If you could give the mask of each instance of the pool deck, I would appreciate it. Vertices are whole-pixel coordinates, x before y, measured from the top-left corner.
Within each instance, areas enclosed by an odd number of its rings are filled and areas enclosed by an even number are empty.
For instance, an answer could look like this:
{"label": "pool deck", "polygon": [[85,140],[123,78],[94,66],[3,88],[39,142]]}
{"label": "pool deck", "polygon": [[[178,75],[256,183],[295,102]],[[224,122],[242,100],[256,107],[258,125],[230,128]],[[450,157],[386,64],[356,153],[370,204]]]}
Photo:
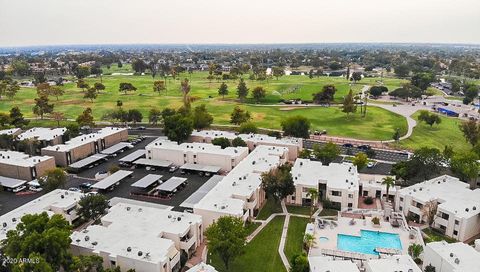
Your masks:
{"label": "pool deck", "polygon": [[[402,253],[407,255],[407,251],[410,244],[422,242],[418,238],[412,239],[409,238],[409,230],[402,226],[398,228],[393,228],[389,222],[384,222],[381,218],[380,227],[376,226],[373,226],[370,216],[365,219],[355,219],[355,225],[350,225],[351,218],[343,217],[339,217],[336,222],[338,226],[334,227],[332,224],[326,225],[325,229],[320,229],[316,223],[314,234],[316,241],[315,245],[310,250],[309,256],[318,256],[322,255],[322,249],[337,250],[337,235],[341,234],[357,236],[361,236],[361,230],[377,231],[398,234],[402,245]],[[325,236],[329,240],[318,239]]]}

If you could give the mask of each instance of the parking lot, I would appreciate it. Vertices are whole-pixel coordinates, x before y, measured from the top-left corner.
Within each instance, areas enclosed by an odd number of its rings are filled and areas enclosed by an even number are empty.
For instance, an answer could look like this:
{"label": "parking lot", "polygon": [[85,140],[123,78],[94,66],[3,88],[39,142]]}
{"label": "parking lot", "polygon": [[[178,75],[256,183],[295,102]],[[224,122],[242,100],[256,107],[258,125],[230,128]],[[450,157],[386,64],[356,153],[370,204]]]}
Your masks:
{"label": "parking lot", "polygon": [[[106,192],[105,194],[109,199],[115,197],[120,197],[156,203],[170,206],[174,206],[174,210],[181,210],[178,206],[210,178],[196,174],[186,174],[182,175],[179,170],[173,173],[169,173],[168,169],[152,171],[148,171],[142,167],[137,168],[139,169],[121,168],[125,170],[133,171],[133,177],[124,179],[113,191]],[[171,199],[161,199],[136,196],[131,196],[130,193],[133,189],[130,185],[148,174],[152,174],[163,175],[162,180],[166,180],[173,176],[187,178],[187,186],[175,193]],[[155,139],[155,137],[147,137],[144,141],[140,142],[131,149],[117,155],[116,157],[108,159],[108,161],[91,168],[81,171],[77,174],[69,176],[65,189],[72,187],[77,187],[84,182],[95,183],[94,177],[97,172],[106,172],[113,165],[118,165],[118,160],[123,157],[139,149],[143,149],[149,143]],[[0,192],[0,215],[4,214],[20,206],[41,196],[44,192],[28,194],[16,195],[10,192]]]}

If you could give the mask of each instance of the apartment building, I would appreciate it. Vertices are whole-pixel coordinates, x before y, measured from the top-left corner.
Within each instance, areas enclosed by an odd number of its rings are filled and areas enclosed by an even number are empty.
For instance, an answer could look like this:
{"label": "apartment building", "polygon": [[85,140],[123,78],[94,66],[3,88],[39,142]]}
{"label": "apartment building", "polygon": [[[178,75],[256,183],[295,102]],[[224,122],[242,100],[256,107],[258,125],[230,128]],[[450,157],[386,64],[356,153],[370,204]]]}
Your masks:
{"label": "apartment building", "polygon": [[42,195],[38,198],[23,205],[1,216],[0,217],[0,241],[5,239],[8,231],[15,229],[21,218],[27,214],[38,214],[45,212],[50,216],[57,214],[62,215],[71,224],[78,216],[75,209],[78,207],[78,203],[83,195],[82,193],[58,189]]}
{"label": "apartment building", "polygon": [[214,130],[197,130],[192,132],[191,137],[192,142],[199,142],[210,143],[213,139],[223,137],[227,138],[231,141],[238,137],[244,140],[248,146],[249,150],[252,150],[258,146],[262,145],[284,147],[288,148],[289,152],[288,160],[293,161],[298,157],[299,152],[303,149],[303,140],[298,138],[291,138],[287,137],[279,139],[275,137],[270,136],[262,134],[237,134],[233,132]]}
{"label": "apartment building", "polygon": [[383,256],[383,258],[375,259],[371,259],[365,262],[365,272],[397,272],[401,271],[406,272],[423,272],[409,255],[395,255],[393,256]]}
{"label": "apartment building", "polygon": [[[386,185],[382,184],[383,180],[388,175],[365,174],[359,174],[360,182],[360,195],[364,197],[381,198],[387,195],[387,191]],[[394,200],[396,193],[397,189],[396,185],[389,188],[389,199]]]}
{"label": "apartment building", "polygon": [[6,135],[10,136],[15,137],[20,134],[22,130],[19,128],[10,128],[12,129],[8,129],[0,130],[0,135]]}
{"label": "apartment building", "polygon": [[467,244],[459,242],[457,243],[448,243],[444,241],[436,242],[429,243],[425,246],[423,258],[423,270],[427,265],[432,265],[435,269],[436,272],[467,272],[478,271],[478,261],[480,258],[480,252]]}
{"label": "apartment building", "polygon": [[16,139],[19,141],[26,140],[35,140],[39,142],[40,147],[46,147],[46,146],[62,144],[64,141],[63,137],[66,131],[66,128],[48,128],[36,127],[27,130],[18,135]]}
{"label": "apartment building", "polygon": [[121,272],[131,269],[144,272],[160,272],[181,271],[180,256],[190,257],[203,239],[203,229],[201,217],[195,214],[176,212],[167,209],[163,206],[137,201],[133,202],[128,200],[124,201],[120,200],[110,208],[108,213],[101,220],[101,225],[92,225],[81,231],[75,231],[71,236],[72,241],[71,246],[72,253],[77,255],[84,254],[94,254],[103,257],[103,268],[120,267]]}
{"label": "apartment building", "polygon": [[288,149],[284,147],[266,146],[259,146],[254,150],[231,171],[194,206],[194,213],[202,216],[204,226],[207,227],[218,218],[222,216],[233,216],[241,218],[245,221],[252,217],[256,216],[259,209],[263,204],[265,200],[265,193],[261,187],[261,174],[266,172],[284,163],[288,160]]}
{"label": "apartment building", "polygon": [[2,176],[21,180],[30,181],[44,175],[46,171],[50,170],[55,168],[55,159],[50,156],[31,156],[27,154],[21,152],[13,151],[0,151],[0,176]]}
{"label": "apartment building", "polygon": [[189,272],[217,272],[217,271],[213,266],[206,264],[202,262],[194,266],[188,270],[186,271]]}
{"label": "apartment building", "polygon": [[48,146],[41,149],[41,154],[55,157],[56,164],[60,166],[67,166],[77,161],[99,152],[122,141],[126,141],[128,138],[128,131],[126,128],[110,127],[105,127],[96,132],[76,137],[70,140],[65,143],[52,146]]}
{"label": "apartment building", "polygon": [[359,175],[356,166],[350,163],[331,163],[327,166],[318,161],[312,161],[308,159],[297,159],[292,168],[291,172],[295,186],[295,193],[287,198],[285,202],[296,205],[311,205],[311,199],[308,193],[310,189],[315,189],[318,191],[320,200],[329,199],[333,205],[340,209],[349,208],[358,208],[359,180]]}
{"label": "apartment building", "polygon": [[211,165],[221,167],[221,171],[227,172],[230,171],[240,163],[248,154],[248,147],[228,147],[223,149],[219,146],[208,143],[186,143],[178,144],[175,142],[163,139],[159,139],[146,146],[146,155],[147,159],[158,160],[164,160],[169,161],[178,166],[181,166],[187,163],[203,165]]}
{"label": "apartment building", "polygon": [[446,235],[461,241],[465,241],[479,234],[480,234],[480,189],[471,190],[468,183],[462,182],[457,178],[445,175],[433,179],[425,181],[397,191],[395,202],[395,210],[403,212],[405,216],[418,222],[428,222],[427,215],[429,207],[436,206],[437,210],[436,214],[434,218],[433,227],[437,229]]}

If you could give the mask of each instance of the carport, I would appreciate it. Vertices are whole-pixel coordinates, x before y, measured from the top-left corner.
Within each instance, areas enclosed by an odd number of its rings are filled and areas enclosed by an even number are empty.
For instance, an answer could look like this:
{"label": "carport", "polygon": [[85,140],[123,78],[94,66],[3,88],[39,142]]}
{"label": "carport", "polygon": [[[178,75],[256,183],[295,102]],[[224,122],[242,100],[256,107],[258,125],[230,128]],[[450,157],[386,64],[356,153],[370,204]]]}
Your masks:
{"label": "carport", "polygon": [[147,175],[131,185],[131,187],[134,187],[139,189],[146,190],[150,187],[154,186],[159,182],[161,182],[162,175],[150,174]]}
{"label": "carport", "polygon": [[114,145],[101,151],[100,153],[108,155],[112,155],[117,153],[130,147],[133,147],[132,144],[131,144],[127,142],[121,142],[119,143]]}
{"label": "carport", "polygon": [[6,189],[11,191],[13,189],[23,185],[28,182],[26,180],[22,180],[8,177],[0,176],[0,185]]}
{"label": "carport", "polygon": [[75,171],[77,171],[81,169],[86,167],[103,160],[106,161],[108,156],[104,154],[95,154],[93,155],[73,163],[69,165],[69,168]]}
{"label": "carport", "polygon": [[134,173],[132,171],[120,170],[111,175],[96,183],[92,185],[92,188],[95,189],[102,190],[113,189],[114,185],[115,185]]}
{"label": "carport", "polygon": [[139,159],[133,162],[133,164],[137,165],[150,166],[155,167],[166,168],[170,167],[173,163],[169,161],[163,160],[157,160],[147,159],[141,158],[143,159]]}
{"label": "carport", "polygon": [[187,179],[186,178],[176,177],[172,177],[166,181],[155,188],[156,190],[169,194],[175,193],[179,187],[185,183],[186,183]]}
{"label": "carport", "polygon": [[125,163],[131,165],[133,162],[142,157],[145,156],[146,152],[145,149],[139,149],[127,155],[120,159],[119,160],[120,163]]}
{"label": "carport", "polygon": [[183,202],[179,206],[188,209],[193,210],[194,205],[201,201],[205,195],[221,181],[224,177],[219,175],[214,175],[199,188]]}
{"label": "carport", "polygon": [[217,166],[210,165],[196,164],[191,163],[187,163],[180,167],[181,170],[190,171],[202,172],[206,172],[214,174],[218,173],[221,169],[221,167]]}

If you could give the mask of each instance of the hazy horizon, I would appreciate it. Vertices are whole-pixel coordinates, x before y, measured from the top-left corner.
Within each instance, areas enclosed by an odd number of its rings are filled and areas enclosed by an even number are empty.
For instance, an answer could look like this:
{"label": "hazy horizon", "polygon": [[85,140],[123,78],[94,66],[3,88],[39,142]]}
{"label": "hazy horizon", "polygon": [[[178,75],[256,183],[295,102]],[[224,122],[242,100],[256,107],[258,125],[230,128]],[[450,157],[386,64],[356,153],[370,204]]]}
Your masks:
{"label": "hazy horizon", "polygon": [[228,1],[214,0],[192,1],[139,0],[135,1],[119,0],[87,0],[75,1],[53,0],[0,0],[0,34],[0,47],[100,45],[164,45],[207,44],[320,44],[353,43],[436,44],[461,44],[476,45],[480,44],[480,16],[480,0],[460,0],[453,2],[449,0],[406,0],[393,3],[382,0],[366,0],[360,3],[354,0],[342,0],[325,3],[319,1],[309,0],[288,1],[284,0],[265,0],[261,1],[245,0],[240,4]]}

